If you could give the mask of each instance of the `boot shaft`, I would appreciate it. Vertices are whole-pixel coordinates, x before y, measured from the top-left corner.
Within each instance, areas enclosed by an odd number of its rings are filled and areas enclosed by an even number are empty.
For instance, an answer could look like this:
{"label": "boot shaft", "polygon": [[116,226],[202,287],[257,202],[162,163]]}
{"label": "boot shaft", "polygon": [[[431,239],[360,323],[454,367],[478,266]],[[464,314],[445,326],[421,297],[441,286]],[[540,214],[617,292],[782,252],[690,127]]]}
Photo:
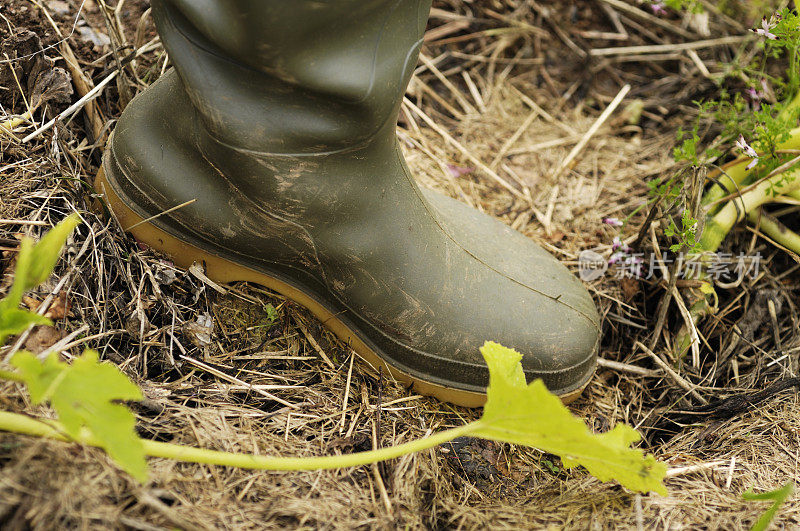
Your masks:
{"label": "boot shaft", "polygon": [[153,15],[163,43],[209,133],[220,142],[235,148],[258,152],[300,154],[335,152],[357,148],[370,142],[389,122],[394,124],[401,99],[416,64],[431,0],[290,1],[236,0],[153,0]]}

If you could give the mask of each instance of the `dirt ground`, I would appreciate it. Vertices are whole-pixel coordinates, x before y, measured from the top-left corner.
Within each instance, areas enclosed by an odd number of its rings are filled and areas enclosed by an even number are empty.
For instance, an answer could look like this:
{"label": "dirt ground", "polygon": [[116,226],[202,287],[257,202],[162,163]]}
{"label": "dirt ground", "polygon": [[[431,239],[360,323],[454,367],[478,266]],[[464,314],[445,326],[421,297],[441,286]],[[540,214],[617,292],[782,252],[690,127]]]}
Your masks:
{"label": "dirt ground", "polygon": [[[587,284],[603,317],[602,365],[572,410],[598,432],[624,421],[643,433],[642,447],[669,465],[668,496],[634,494],[612,483],[605,484],[535,449],[468,439],[376,466],[321,472],[255,472],[153,459],[150,482],[139,486],[97,449],[0,432],[0,526],[5,529],[165,529],[370,528],[737,529],[749,527],[768,506],[741,498],[744,490],[769,491],[799,477],[800,415],[793,371],[800,348],[797,307],[798,265],[785,254],[743,227],[725,241],[726,252],[760,252],[764,258],[758,278],[720,292],[722,312],[703,322],[699,363],[676,368],[695,393],[690,395],[634,344],[639,341],[661,353],[670,347],[681,316],[672,304],[660,334],[653,336],[666,286],[661,279],[602,277]],[[0,295],[7,290],[20,235],[38,235],[73,211],[84,218],[51,279],[26,301],[53,318],[56,328],[36,328],[0,348],[0,361],[20,347],[39,352],[59,343],[71,357],[92,346],[141,385],[147,399],[135,407],[141,437],[223,450],[295,457],[344,453],[400,443],[477,417],[480,413],[415,395],[353,358],[353,354],[304,309],[256,286],[241,284],[218,289],[125,235],[114,219],[99,213],[92,185],[107,135],[127,102],[168,68],[169,61],[156,36],[146,1],[4,0],[0,9],[0,123],[22,117],[0,136]],[[577,272],[579,252],[589,248],[607,256],[618,230],[600,220],[635,213],[619,235],[631,244],[645,225],[648,182],[676,173],[671,153],[677,129],[695,120],[695,101],[717,93],[714,78],[742,51],[736,43],[679,48],[677,44],[742,35],[760,18],[754,3],[727,2],[723,13],[707,2],[707,16],[655,15],[645,5],[619,0],[438,0],[434,5],[421,61],[401,113],[398,134],[409,164],[423,186],[435,188],[489,213],[535,240]],[[98,97],[72,117],[24,142],[26,137],[114,72],[120,72]],[[1,409],[46,417],[53,411],[33,406],[20,384],[1,382]],[[775,528],[800,528],[800,496],[796,493],[779,511]],[[625,84],[631,89],[605,123],[590,136],[586,135]],[[666,244],[645,230],[640,249],[648,253]],[[607,51],[628,46],[654,46],[648,51]],[[735,409],[725,398],[746,395]],[[734,342],[733,325],[748,332]],[[698,395],[712,406],[699,409]]]}

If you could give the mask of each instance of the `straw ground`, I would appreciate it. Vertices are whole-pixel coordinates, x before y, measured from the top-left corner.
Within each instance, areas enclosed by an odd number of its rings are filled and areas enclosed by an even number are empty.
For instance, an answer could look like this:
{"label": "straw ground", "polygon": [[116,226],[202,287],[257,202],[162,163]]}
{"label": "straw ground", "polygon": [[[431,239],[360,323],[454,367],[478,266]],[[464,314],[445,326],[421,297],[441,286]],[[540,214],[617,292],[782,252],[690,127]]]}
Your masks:
{"label": "straw ground", "polygon": [[[0,522],[5,529],[72,527],[152,529],[278,528],[486,528],[742,528],[754,522],[765,506],[741,499],[743,490],[773,490],[798,475],[800,412],[794,388],[798,357],[797,264],[756,234],[740,229],[725,242],[727,252],[760,252],[764,257],[759,277],[720,291],[722,311],[699,327],[703,340],[697,365],[664,363],[681,318],[666,278],[619,278],[610,273],[588,284],[603,317],[602,365],[583,397],[570,406],[598,432],[625,421],[643,432],[642,446],[669,464],[668,497],[635,495],[574,470],[565,471],[557,460],[533,449],[469,440],[372,467],[320,472],[256,472],[152,460],[152,480],[142,487],[117,470],[100,450],[0,433]],[[7,288],[20,235],[38,235],[72,211],[84,217],[52,279],[26,299],[26,304],[56,320],[56,328],[33,328],[0,351],[3,360],[20,347],[39,352],[57,345],[67,358],[93,346],[141,385],[148,400],[135,406],[141,436],[223,450],[294,456],[342,453],[399,443],[474,418],[477,413],[414,395],[354,359],[351,351],[301,308],[253,285],[217,286],[197,270],[185,272],[124,234],[114,219],[98,214],[91,184],[109,131],[126,103],[170,66],[156,36],[146,1],[6,0],[0,13],[0,267],[0,294]],[[491,214],[529,236],[577,271],[579,252],[589,248],[608,257],[617,228],[601,223],[602,218],[633,215],[619,236],[649,254],[669,245],[662,232],[669,214],[659,207],[647,226],[647,181],[667,178],[681,169],[670,158],[676,130],[695,119],[693,101],[715,93],[715,80],[752,38],[740,22],[761,16],[735,4],[726,15],[707,2],[705,16],[656,16],[644,6],[618,0],[577,0],[566,2],[441,0],[435,3],[421,60],[401,112],[398,134],[410,165],[422,186],[433,187]],[[34,407],[18,384],[0,382],[0,408],[48,417],[50,409]],[[797,495],[778,513],[780,526],[800,526]],[[75,115],[59,116],[79,100]]]}

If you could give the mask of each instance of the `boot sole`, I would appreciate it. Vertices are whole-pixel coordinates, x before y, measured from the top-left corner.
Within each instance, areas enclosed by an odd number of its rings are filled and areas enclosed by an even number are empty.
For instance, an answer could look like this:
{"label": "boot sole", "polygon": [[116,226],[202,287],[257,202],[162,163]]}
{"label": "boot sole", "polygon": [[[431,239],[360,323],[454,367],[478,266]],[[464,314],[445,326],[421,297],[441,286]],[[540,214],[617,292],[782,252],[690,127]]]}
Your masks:
{"label": "boot sole", "polygon": [[[243,281],[256,283],[276,292],[307,309],[340,339],[350,346],[360,358],[374,369],[383,368],[396,380],[420,394],[433,397],[445,402],[471,408],[483,406],[486,400],[485,394],[445,386],[416,378],[389,363],[377,352],[360,339],[358,334],[337,318],[334,313],[296,287],[276,278],[210,253],[180,240],[149,223],[124,204],[108,182],[101,166],[94,184],[95,190],[103,196],[109,209],[124,229],[142,243],[169,256],[177,267],[187,269],[195,262],[203,264],[208,278],[219,283]],[[575,390],[559,395],[563,403],[568,404],[579,397],[592,378],[590,374],[586,381]]]}

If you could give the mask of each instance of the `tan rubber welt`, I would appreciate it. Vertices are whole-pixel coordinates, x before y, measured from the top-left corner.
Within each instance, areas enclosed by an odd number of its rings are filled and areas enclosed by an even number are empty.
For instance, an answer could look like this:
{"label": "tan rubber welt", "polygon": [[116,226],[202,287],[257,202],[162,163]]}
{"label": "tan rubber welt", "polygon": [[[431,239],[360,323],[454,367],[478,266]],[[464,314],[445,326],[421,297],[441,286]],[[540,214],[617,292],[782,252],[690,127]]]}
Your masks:
{"label": "tan rubber welt", "polygon": [[[349,328],[324,307],[300,290],[265,274],[215,255],[179,240],[144,220],[124,204],[108,182],[101,166],[95,181],[95,190],[104,196],[108,206],[123,228],[142,243],[169,256],[177,267],[187,269],[195,262],[205,265],[205,274],[215,282],[226,283],[241,281],[257,283],[280,294],[307,309],[338,337],[352,348],[358,356],[375,369],[381,367],[395,379],[420,394],[434,397],[442,401],[465,407],[482,407],[486,399],[485,394],[451,388],[416,378],[389,364],[369,347]],[[566,405],[575,400],[589,383],[590,378],[584,385],[574,391],[559,396]]]}

